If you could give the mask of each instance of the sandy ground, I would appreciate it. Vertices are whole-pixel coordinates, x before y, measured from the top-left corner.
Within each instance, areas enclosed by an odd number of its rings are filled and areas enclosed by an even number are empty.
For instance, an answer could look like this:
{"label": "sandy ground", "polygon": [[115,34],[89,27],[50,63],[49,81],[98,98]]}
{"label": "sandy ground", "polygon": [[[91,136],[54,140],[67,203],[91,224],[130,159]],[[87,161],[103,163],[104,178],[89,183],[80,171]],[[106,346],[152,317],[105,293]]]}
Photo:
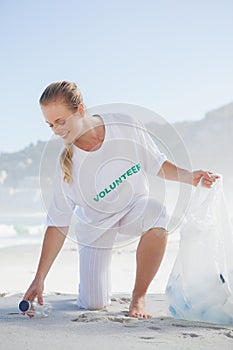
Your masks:
{"label": "sandy ground", "polygon": [[176,255],[177,247],[177,242],[170,240],[165,258],[158,275],[151,285],[147,297],[147,310],[153,315],[152,319],[144,320],[127,317],[130,300],[130,291],[133,285],[135,262],[135,244],[130,245],[114,251],[112,265],[112,283],[113,287],[112,304],[106,310],[92,311],[78,309],[76,305],[76,294],[78,278],[78,262],[76,245],[71,242],[67,242],[51,270],[46,280],[44,300],[50,302],[52,306],[52,313],[46,318],[37,318],[31,319],[20,314],[17,306],[34,275],[38,260],[40,249],[39,245],[11,247],[0,249],[0,349],[8,350],[17,349],[49,349],[53,347],[57,349],[112,349],[184,349],[233,349],[233,327],[229,326],[177,320],[171,317],[168,311],[164,291],[167,279]]}

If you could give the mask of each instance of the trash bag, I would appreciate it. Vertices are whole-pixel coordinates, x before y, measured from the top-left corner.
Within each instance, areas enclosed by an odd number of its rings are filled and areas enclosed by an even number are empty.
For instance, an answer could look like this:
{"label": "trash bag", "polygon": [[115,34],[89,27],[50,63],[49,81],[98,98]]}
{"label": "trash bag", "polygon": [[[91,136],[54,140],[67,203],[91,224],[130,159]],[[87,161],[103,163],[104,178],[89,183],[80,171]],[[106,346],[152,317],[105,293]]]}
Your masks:
{"label": "trash bag", "polygon": [[182,319],[220,324],[233,324],[233,232],[223,192],[222,177],[220,177],[210,189],[203,186],[201,180],[195,191],[188,213],[180,231],[180,241],[178,253],[166,287],[166,294],[169,310],[173,317]]}

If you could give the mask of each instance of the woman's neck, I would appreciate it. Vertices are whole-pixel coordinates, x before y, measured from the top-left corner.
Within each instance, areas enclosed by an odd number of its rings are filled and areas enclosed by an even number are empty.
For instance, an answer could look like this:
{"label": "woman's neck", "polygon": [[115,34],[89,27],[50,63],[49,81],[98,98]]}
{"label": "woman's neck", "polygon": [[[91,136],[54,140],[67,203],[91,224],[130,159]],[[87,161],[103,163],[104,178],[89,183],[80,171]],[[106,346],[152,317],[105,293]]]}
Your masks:
{"label": "woman's neck", "polygon": [[105,126],[101,117],[97,116],[96,118],[92,116],[87,118],[85,124],[85,128],[87,131],[77,139],[74,143],[75,146],[86,151],[94,151],[100,148],[104,140],[105,136]]}

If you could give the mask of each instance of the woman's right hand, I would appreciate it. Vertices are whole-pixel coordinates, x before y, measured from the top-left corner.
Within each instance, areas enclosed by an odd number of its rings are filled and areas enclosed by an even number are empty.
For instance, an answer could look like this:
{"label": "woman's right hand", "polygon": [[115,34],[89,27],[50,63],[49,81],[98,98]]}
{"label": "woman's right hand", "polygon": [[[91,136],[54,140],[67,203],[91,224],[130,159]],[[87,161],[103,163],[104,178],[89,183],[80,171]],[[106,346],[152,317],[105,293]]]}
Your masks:
{"label": "woman's right hand", "polygon": [[39,278],[35,278],[32,282],[30,286],[26,292],[23,298],[25,300],[31,301],[32,302],[35,298],[37,295],[38,304],[42,305],[43,303],[43,299],[42,295],[44,288],[44,280]]}
{"label": "woman's right hand", "polygon": [[47,274],[58,253],[59,253],[66,237],[69,227],[63,227],[59,228],[57,227],[49,226],[46,230],[43,243],[41,255],[39,263],[35,277],[27,291],[24,296],[24,299],[32,302],[37,296],[38,304],[43,305],[43,299],[42,295],[44,288],[44,281]]}

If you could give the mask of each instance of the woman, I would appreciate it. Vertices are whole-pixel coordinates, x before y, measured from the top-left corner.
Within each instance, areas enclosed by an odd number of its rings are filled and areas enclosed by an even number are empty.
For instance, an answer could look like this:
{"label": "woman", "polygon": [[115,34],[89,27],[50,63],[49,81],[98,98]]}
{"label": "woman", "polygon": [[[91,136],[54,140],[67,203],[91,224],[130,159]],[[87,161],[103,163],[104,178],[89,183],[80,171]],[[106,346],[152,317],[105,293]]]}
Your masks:
{"label": "woman", "polygon": [[166,156],[161,153],[148,134],[142,124],[125,115],[118,114],[98,115],[87,115],[81,93],[76,84],[64,81],[50,84],[43,93],[40,99],[41,108],[46,121],[52,129],[55,134],[63,138],[65,145],[56,174],[56,178],[54,186],[54,198],[48,211],[47,228],[45,235],[39,265],[34,279],[23,299],[32,301],[37,296],[39,303],[43,303],[42,295],[45,278],[64,242],[73,212],[78,216],[77,232],[79,237],[80,275],[79,293],[77,301],[79,307],[87,309],[98,309],[106,307],[109,303],[110,291],[110,264],[112,247],[117,235],[128,236],[140,236],[136,254],[137,262],[136,275],[129,312],[130,317],[147,318],[152,317],[145,311],[145,297],[147,290],[161,263],[167,242],[167,228],[168,220],[165,209],[156,199],[149,196],[146,174],[150,173],[166,179],[183,182],[196,186],[202,178],[203,184],[209,188],[217,178],[206,171],[199,170],[191,172],[180,168],[167,160]]}

